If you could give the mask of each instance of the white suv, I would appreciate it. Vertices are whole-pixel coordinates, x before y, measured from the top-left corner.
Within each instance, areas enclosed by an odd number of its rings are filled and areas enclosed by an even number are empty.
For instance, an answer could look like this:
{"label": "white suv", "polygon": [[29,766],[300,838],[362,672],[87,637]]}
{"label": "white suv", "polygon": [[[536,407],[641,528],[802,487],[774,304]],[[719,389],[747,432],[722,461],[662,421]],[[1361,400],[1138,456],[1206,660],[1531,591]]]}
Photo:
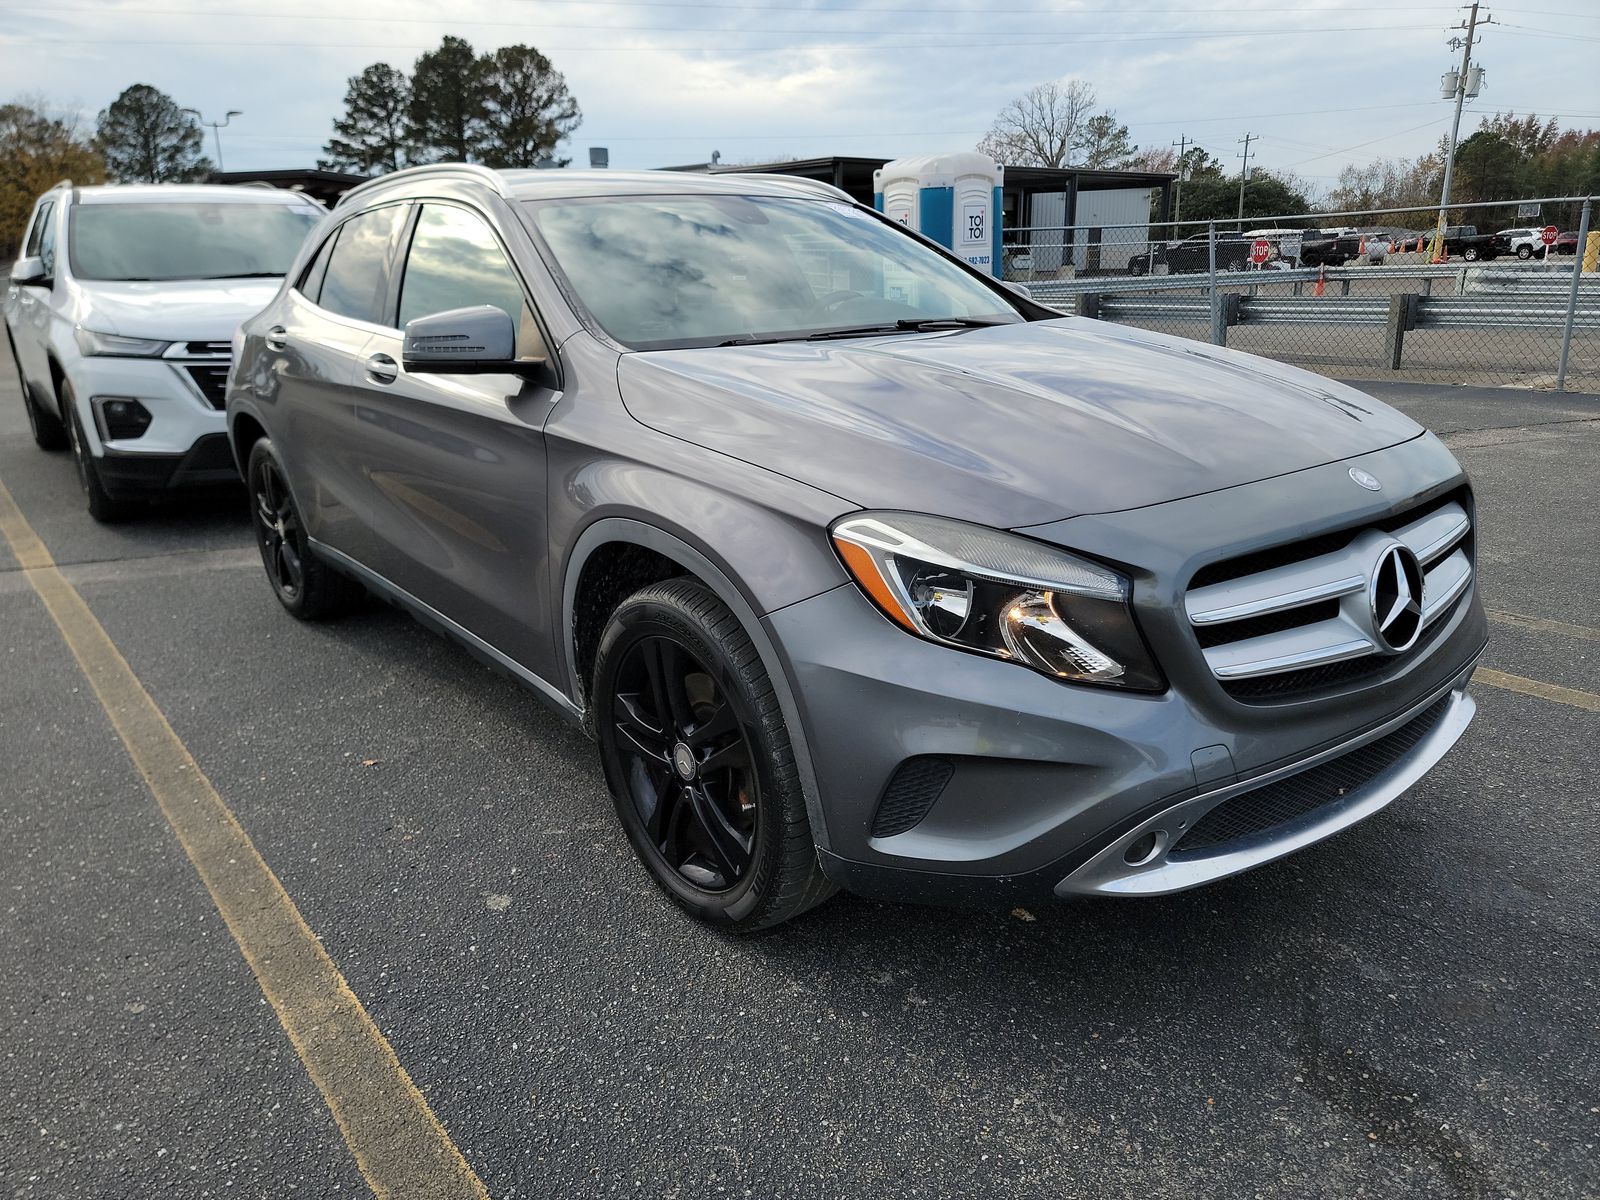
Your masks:
{"label": "white suv", "polygon": [[107,522],[127,516],[136,500],[171,490],[224,483],[237,479],[222,412],[234,331],[272,298],[308,231],[326,214],[317,202],[298,193],[254,186],[145,185],[77,187],[66,181],[43,194],[35,205],[4,301],[4,323],[36,442],[42,449],[73,449],[91,515]]}

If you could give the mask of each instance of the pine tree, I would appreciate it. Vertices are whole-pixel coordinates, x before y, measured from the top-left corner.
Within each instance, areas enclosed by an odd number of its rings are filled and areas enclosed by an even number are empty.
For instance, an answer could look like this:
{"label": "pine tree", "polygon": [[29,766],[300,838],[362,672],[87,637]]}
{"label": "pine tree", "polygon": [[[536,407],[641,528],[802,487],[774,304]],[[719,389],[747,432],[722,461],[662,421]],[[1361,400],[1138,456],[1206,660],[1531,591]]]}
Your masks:
{"label": "pine tree", "polygon": [[97,116],[97,138],[111,176],[122,182],[179,182],[195,180],[211,170],[211,162],[202,155],[203,135],[198,123],[166,94],[148,84],[131,85]]}
{"label": "pine tree", "polygon": [[480,158],[484,109],[481,63],[468,41],[447,35],[436,50],[426,52],[417,59],[412,77],[408,121],[409,136],[421,161],[475,161]]}
{"label": "pine tree", "polygon": [[334,135],[324,147],[325,157],[318,162],[320,168],[348,170],[371,175],[397,170],[414,161],[415,151],[410,132],[411,83],[403,72],[385,63],[374,63],[348,80],[344,115],[334,122]]}
{"label": "pine tree", "polygon": [[581,121],[581,112],[561,73],[555,70],[549,59],[532,46],[510,45],[485,55],[480,61],[483,103],[481,157],[486,164],[495,167],[533,167],[545,161],[564,167],[571,159],[554,160],[552,151]]}

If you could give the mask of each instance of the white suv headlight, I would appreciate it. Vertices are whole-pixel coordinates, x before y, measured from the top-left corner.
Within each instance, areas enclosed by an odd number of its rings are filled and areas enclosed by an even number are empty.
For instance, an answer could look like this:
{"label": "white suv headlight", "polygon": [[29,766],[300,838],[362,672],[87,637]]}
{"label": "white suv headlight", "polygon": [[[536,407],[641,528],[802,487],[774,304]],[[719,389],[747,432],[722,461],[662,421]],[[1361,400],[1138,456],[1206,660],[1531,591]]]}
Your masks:
{"label": "white suv headlight", "polygon": [[849,572],[884,613],[911,632],[930,640],[1019,664],[1064,681],[1151,691],[1164,690],[1165,682],[1135,624],[1130,605],[1131,581],[1111,568],[1030,539],[961,522],[904,513],[880,512],[850,515],[832,526],[831,537]]}
{"label": "white suv headlight", "polygon": [[161,356],[171,344],[167,341],[130,337],[97,332],[80,327],[75,330],[76,341],[81,353],[87,356],[151,357]]}

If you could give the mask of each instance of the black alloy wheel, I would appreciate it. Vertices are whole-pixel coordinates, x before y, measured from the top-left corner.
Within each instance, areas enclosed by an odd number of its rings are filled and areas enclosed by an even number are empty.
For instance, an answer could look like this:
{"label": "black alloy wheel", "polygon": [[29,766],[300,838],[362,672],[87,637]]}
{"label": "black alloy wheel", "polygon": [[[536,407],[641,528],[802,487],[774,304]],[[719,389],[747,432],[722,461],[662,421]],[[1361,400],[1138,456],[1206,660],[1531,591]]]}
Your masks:
{"label": "black alloy wheel", "polygon": [[701,921],[742,933],[778,925],[828,898],[836,889],[821,871],[794,752],[774,686],[743,624],[713,591],[694,578],[678,577],[645,586],[622,602],[609,616],[596,651],[590,709],[613,805],[631,845],[656,884],[679,906]]}
{"label": "black alloy wheel", "polygon": [[612,718],[620,738],[627,793],[647,837],[665,865],[699,890],[716,893],[729,891],[743,881],[751,866],[758,825],[759,785],[746,729],[750,718],[738,712],[734,699],[720,690],[708,669],[686,647],[666,636],[649,636],[632,643],[617,666]]}
{"label": "black alloy wheel", "polygon": [[252,524],[266,573],[277,598],[292,615],[301,620],[314,621],[336,618],[358,606],[366,592],[359,583],[328,566],[310,545],[306,529],[270,439],[260,438],[251,446],[245,472],[250,498]]}
{"label": "black alloy wheel", "polygon": [[286,604],[293,604],[300,596],[304,582],[302,531],[286,484],[275,461],[266,455],[255,462],[251,483],[254,522],[264,566],[275,591]]}

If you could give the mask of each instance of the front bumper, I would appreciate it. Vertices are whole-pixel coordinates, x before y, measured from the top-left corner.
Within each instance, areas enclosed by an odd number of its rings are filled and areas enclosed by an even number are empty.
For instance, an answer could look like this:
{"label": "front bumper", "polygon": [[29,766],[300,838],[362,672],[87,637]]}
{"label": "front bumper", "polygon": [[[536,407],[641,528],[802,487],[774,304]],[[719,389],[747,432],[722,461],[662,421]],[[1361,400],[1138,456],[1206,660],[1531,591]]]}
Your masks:
{"label": "front bumper", "polygon": [[[1474,710],[1464,688],[1486,640],[1487,625],[1475,585],[1453,606],[1428,646],[1365,679],[1292,701],[1242,704],[1219,688],[1181,615],[1180,598],[1200,545],[1227,555],[1226,535],[1208,541],[1207,524],[1245,542],[1275,528],[1304,534],[1296,512],[1328,525],[1329,501],[1354,488],[1344,463],[1316,469],[1344,491],[1292,477],[1239,489],[1238,507],[1207,496],[1110,518],[1063,533],[1061,543],[1114,559],[1108,545],[1130,546],[1140,562],[1157,564],[1154,576],[1135,568],[1135,596],[1155,597],[1166,622],[1139,604],[1141,624],[1173,684],[1160,696],[1063,684],[1023,668],[935,645],[901,631],[849,584],[775,612],[765,619],[791,681],[813,762],[820,810],[819,855],[826,874],[846,890],[893,899],[972,903],[1081,894],[1155,895],[1203,884],[1292,853],[1378,811],[1418,779],[1459,739]],[[1345,792],[1260,832],[1197,849],[1191,829],[1211,810],[1318,768],[1361,753],[1436,704],[1441,708],[1426,734]],[[1461,484],[1437,443],[1404,447],[1357,459],[1396,485],[1396,498]],[[925,805],[910,821],[884,821],[888,804],[923,786]]]}
{"label": "front bumper", "polygon": [[[192,370],[204,373],[227,365],[225,360],[84,356],[70,363],[67,370],[78,402],[80,422],[96,458],[106,453],[133,456],[166,456],[174,462],[191,451],[201,439],[213,434],[226,434],[225,412],[208,400]],[[151,422],[143,434],[135,438],[108,439],[97,409],[96,398],[136,399],[151,414]]]}

